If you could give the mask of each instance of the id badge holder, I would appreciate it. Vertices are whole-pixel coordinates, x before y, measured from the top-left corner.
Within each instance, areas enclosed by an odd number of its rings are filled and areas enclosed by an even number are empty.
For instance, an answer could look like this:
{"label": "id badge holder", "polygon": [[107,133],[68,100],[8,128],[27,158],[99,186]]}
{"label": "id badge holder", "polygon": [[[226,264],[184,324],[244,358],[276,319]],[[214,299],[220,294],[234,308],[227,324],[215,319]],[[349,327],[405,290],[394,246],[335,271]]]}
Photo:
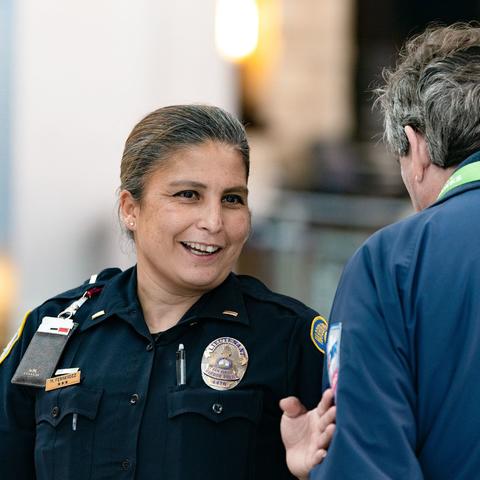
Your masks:
{"label": "id badge holder", "polygon": [[102,287],[92,287],[84,293],[82,297],[74,302],[56,317],[44,316],[38,329],[34,335],[11,380],[11,383],[21,385],[42,388],[46,388],[46,383],[53,375],[64,349],[73,333],[79,324],[72,320],[72,318],[81,306],[89,299],[101,292]]}
{"label": "id badge holder", "polygon": [[65,347],[68,341],[78,324],[69,319],[53,317],[44,317],[40,326],[34,335],[12,378],[11,382],[15,384],[41,388],[45,388],[47,379],[52,377]]}

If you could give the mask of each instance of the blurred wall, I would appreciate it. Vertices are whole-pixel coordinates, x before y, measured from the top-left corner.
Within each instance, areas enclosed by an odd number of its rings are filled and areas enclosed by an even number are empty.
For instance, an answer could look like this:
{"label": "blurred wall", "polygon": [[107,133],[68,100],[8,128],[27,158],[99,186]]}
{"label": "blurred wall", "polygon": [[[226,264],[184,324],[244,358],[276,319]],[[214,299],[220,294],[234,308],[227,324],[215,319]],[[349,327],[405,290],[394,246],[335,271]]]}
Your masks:
{"label": "blurred wall", "polygon": [[19,273],[19,294],[11,329],[20,322],[24,311],[35,306],[49,296],[76,285],[104,267],[117,265],[124,267],[132,263],[131,249],[126,241],[123,250],[116,216],[115,193],[119,183],[119,166],[124,140],[133,126],[146,113],[162,105],[184,102],[208,102],[236,112],[236,71],[218,57],[214,45],[214,0],[135,0],[89,0],[77,1],[45,0],[20,0],[15,3],[13,47],[14,51],[13,78],[14,95],[12,105],[13,129],[12,154],[12,254]]}

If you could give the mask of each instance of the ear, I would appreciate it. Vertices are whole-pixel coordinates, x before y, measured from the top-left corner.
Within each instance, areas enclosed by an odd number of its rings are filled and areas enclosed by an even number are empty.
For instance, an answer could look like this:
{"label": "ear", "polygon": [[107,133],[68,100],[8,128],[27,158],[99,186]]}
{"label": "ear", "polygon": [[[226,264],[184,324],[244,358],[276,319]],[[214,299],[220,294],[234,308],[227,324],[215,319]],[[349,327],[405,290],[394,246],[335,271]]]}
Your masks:
{"label": "ear", "polygon": [[425,139],[423,135],[415,130],[409,125],[403,127],[409,143],[409,154],[411,158],[413,171],[416,181],[422,182],[426,171],[432,163],[430,157]]}
{"label": "ear", "polygon": [[126,190],[122,190],[119,195],[119,209],[122,221],[123,221],[127,229],[132,231],[136,229],[136,223],[139,206],[138,201],[134,199],[130,192]]}

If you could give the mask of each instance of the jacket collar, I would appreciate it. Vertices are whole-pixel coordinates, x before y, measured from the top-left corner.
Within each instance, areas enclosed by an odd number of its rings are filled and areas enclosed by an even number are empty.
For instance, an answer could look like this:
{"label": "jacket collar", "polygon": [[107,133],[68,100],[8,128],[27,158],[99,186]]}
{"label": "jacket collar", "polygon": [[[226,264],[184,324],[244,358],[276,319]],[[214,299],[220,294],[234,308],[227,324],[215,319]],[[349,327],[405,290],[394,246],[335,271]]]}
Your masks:
{"label": "jacket collar", "polygon": [[[140,303],[137,294],[137,274],[136,265],[127,270],[118,274],[106,283],[95,304],[95,308],[82,323],[79,330],[83,331],[106,321],[114,315],[127,322],[141,335],[147,338],[151,336],[145,321]],[[205,319],[216,319],[229,322],[242,323],[248,325],[249,321],[239,281],[235,274],[230,273],[226,280],[218,287],[202,296],[183,316],[177,325]]]}
{"label": "jacket collar", "polygon": [[[480,181],[474,181],[469,183],[465,184],[453,189],[448,192],[440,199],[434,202],[430,207],[434,206],[438,204],[442,203],[452,197],[469,190],[475,189],[480,187]],[[456,167],[452,175],[461,168],[469,164],[480,161],[480,151],[478,151],[468,157]]]}

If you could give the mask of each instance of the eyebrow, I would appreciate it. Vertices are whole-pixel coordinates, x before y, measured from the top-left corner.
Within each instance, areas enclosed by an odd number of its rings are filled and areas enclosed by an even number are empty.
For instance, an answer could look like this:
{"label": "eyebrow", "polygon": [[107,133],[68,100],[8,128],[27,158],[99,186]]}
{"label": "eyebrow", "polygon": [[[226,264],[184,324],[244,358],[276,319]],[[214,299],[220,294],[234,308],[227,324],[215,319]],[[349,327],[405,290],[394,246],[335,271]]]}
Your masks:
{"label": "eyebrow", "polygon": [[[203,184],[203,183],[191,180],[178,180],[170,183],[169,185],[172,187],[185,187],[192,188],[207,189],[207,185]],[[228,193],[239,192],[245,195],[248,195],[248,188],[242,185],[237,186],[233,186],[228,188],[224,190],[224,193]]]}

